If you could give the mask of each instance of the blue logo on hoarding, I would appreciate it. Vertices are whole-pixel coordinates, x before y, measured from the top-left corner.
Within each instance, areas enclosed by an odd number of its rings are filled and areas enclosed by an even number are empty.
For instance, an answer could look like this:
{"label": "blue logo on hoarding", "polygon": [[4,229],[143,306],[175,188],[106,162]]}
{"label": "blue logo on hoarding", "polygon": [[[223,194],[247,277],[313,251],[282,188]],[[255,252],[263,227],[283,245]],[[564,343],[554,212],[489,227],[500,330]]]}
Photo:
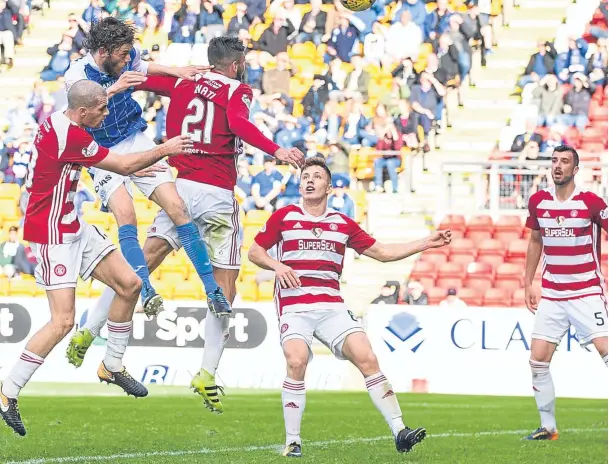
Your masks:
{"label": "blue logo on hoarding", "polygon": [[[406,342],[415,335],[422,331],[422,330],[416,318],[412,315],[404,312],[394,315],[386,328],[386,330],[396,337],[402,342]],[[414,353],[416,353],[423,343],[424,339],[419,342],[409,349]],[[385,343],[391,352],[395,351],[394,346],[384,338]]]}
{"label": "blue logo on hoarding", "polygon": [[142,378],[141,383],[145,385],[150,384],[155,384],[164,385],[167,378],[169,371],[169,366],[163,365],[150,365],[145,368]]}

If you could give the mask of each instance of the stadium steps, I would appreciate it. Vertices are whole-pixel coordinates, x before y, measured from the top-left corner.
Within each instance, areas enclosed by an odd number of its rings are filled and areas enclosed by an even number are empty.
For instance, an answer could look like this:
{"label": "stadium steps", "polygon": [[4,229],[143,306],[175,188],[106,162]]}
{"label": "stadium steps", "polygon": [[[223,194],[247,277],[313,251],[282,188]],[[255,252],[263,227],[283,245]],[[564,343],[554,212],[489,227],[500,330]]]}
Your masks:
{"label": "stadium steps", "polygon": [[[70,0],[64,1],[52,2],[52,9],[45,9],[44,16],[38,11],[32,13],[30,20],[30,31],[25,33],[23,37],[24,46],[17,47],[14,67],[10,70],[4,70],[0,75],[0,101],[8,101],[21,96],[26,96],[30,91],[40,72],[49,61],[50,57],[46,52],[47,48],[52,46],[61,40],[61,34],[68,27],[67,16],[71,11],[80,15],[89,3],[84,0]],[[8,109],[10,108],[10,104],[2,104],[0,108],[0,118],[4,118]]]}

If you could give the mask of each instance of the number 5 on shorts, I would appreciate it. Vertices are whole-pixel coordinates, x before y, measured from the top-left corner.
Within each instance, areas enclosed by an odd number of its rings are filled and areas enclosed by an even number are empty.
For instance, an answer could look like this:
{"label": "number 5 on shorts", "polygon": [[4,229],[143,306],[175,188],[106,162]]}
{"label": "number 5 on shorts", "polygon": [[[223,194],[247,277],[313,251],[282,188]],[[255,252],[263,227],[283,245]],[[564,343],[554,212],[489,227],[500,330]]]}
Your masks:
{"label": "number 5 on shorts", "polygon": [[594,315],[595,319],[598,321],[596,325],[599,326],[603,326],[605,322],[603,317],[602,312],[596,312]]}

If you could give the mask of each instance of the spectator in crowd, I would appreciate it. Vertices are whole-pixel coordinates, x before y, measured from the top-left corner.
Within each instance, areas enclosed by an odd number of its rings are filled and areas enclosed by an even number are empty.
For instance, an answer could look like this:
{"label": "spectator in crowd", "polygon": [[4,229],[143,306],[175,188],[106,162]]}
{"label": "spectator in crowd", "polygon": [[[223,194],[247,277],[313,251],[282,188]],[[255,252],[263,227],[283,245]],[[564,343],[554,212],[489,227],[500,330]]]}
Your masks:
{"label": "spectator in crowd", "polygon": [[116,4],[116,8],[113,15],[121,21],[133,23],[135,19],[135,13],[132,5],[130,0],[119,0]]}
{"label": "spectator in crowd", "polygon": [[247,6],[247,16],[253,26],[264,21],[264,15],[266,11],[267,5],[266,0],[244,0],[244,2]]}
{"label": "spectator in crowd", "polygon": [[337,97],[337,99],[342,100],[344,99],[344,95],[342,91],[344,91],[348,72],[343,65],[343,61],[338,58],[333,58],[335,59],[331,60],[328,66],[328,74],[337,91],[332,97],[333,98]]}
{"label": "spectator in crowd", "polygon": [[457,290],[454,288],[449,288],[447,292],[446,298],[440,302],[439,307],[441,308],[462,309],[467,307],[467,304],[457,296]]}
{"label": "spectator in crowd", "polygon": [[413,86],[411,97],[412,109],[418,113],[419,121],[424,133],[424,151],[429,152],[428,136],[434,123],[438,109],[438,104],[445,94],[445,89],[439,82],[434,75],[424,71],[420,76],[420,84]]}
{"label": "spectator in crowd", "polygon": [[9,69],[13,67],[15,51],[15,45],[17,38],[17,31],[13,23],[13,15],[17,15],[20,11],[10,2],[7,4],[6,0],[0,0],[0,45],[4,48],[4,52],[2,62],[8,65]]}
{"label": "spectator in crowd", "polygon": [[[289,88],[290,78],[293,73],[289,68],[290,62],[290,58],[286,52],[283,52],[276,55],[276,66],[274,69],[270,69],[264,72],[262,79],[262,89],[265,94],[289,94]],[[251,51],[248,56],[252,54]]]}
{"label": "spectator in crowd", "polygon": [[16,143],[17,150],[13,154],[13,160],[12,169],[14,177],[13,182],[20,186],[25,182],[31,157],[31,141],[23,138]]}
{"label": "spectator in crowd", "polygon": [[[345,126],[343,136],[342,138],[345,143],[352,146],[358,146],[362,145],[362,136],[368,123],[367,119],[364,115],[361,101],[352,98],[347,104],[350,108],[347,113],[345,119]],[[366,138],[366,146],[371,146],[370,142],[370,138]]]}
{"label": "spectator in crowd", "polygon": [[198,20],[200,12],[200,0],[187,0],[176,13],[173,18],[171,29],[169,36],[172,42],[179,43],[185,43],[194,44],[195,40],[195,36],[198,29]]}
{"label": "spectator in crowd", "polygon": [[46,81],[55,81],[59,76],[63,76],[69,67],[73,46],[73,40],[71,36],[67,34],[64,34],[61,42],[54,46],[47,49],[47,52],[51,57],[49,64],[44,68],[40,75],[41,80]]}
{"label": "spectator in crowd", "polygon": [[102,9],[103,4],[102,0],[91,0],[89,6],[83,11],[82,18],[86,24],[91,24],[100,20],[102,16],[103,7]]}
{"label": "spectator in crowd", "polygon": [[280,147],[289,149],[296,145],[301,144],[304,140],[304,133],[308,126],[304,128],[294,116],[287,116],[284,121],[280,122],[278,127],[279,129],[275,135],[275,141]]}
{"label": "spectator in crowd", "polygon": [[295,39],[296,44],[311,41],[317,46],[321,44],[324,39],[326,41],[330,38],[325,36],[325,26],[327,19],[326,13],[321,10],[322,0],[310,0],[311,10],[304,15],[300,24],[299,32]]}
{"label": "spectator in crowd", "polygon": [[317,144],[316,137],[312,134],[306,134],[304,140],[305,142],[305,146],[303,151],[305,155],[305,158],[308,158],[316,156],[323,156],[319,152],[317,148]]}
{"label": "spectator in crowd", "polygon": [[461,15],[455,14],[450,16],[448,34],[457,53],[457,57],[460,80],[462,83],[471,70],[472,62],[472,50],[469,42],[474,36],[473,31],[468,31],[466,26],[464,26],[463,18]]}
{"label": "spectator in crowd", "polygon": [[411,58],[417,60],[423,38],[421,29],[415,23],[411,21],[411,15],[409,11],[405,9],[400,16],[400,21],[391,25],[387,34],[386,49],[386,53],[395,61],[399,61],[405,58]]}
{"label": "spectator in crowd", "polygon": [[325,106],[329,99],[329,94],[333,87],[323,75],[315,75],[313,83],[311,87],[302,99],[302,103],[304,110],[304,115],[312,120],[316,126],[319,124]]}
{"label": "spectator in crowd", "polygon": [[383,152],[398,152],[401,150],[403,143],[401,136],[397,130],[391,118],[387,117],[385,124],[384,133],[379,139],[377,143],[376,148],[381,152],[379,156],[374,161],[374,183],[371,184],[371,188],[375,187],[376,191],[380,192],[384,191],[383,186],[383,170],[386,168],[391,181],[393,193],[398,193],[398,175],[397,170],[401,163],[401,155],[394,153],[382,153]]}
{"label": "spectator in crowd", "polygon": [[545,154],[551,154],[554,150],[557,147],[567,143],[563,135],[565,131],[566,127],[560,124],[556,124],[551,126],[546,140],[542,144],[541,150]]}
{"label": "spectator in crowd", "polygon": [[351,57],[356,51],[359,45],[359,30],[351,23],[349,14],[343,13],[340,17],[339,27],[334,29],[328,43],[327,49],[326,62],[328,62],[335,57],[339,58],[344,62],[350,62]]}
{"label": "spectator in crowd", "polygon": [[20,274],[26,274],[33,275],[34,271],[34,266],[28,261],[23,244],[19,243],[18,232],[18,227],[12,226],[9,230],[8,240],[0,244],[0,275],[3,275],[9,278],[12,278]]}
{"label": "spectator in crowd", "polygon": [[555,63],[556,73],[561,83],[571,82],[576,73],[584,73],[587,68],[587,63],[586,56],[588,45],[586,41],[582,39],[578,39],[570,36],[568,44],[569,50],[565,53],[563,53],[558,56]]}
{"label": "spectator in crowd", "polygon": [[333,175],[332,182],[333,188],[333,192],[328,199],[328,207],[340,212],[355,221],[355,203],[352,198],[348,195],[347,190],[349,188],[350,182],[347,177]]}
{"label": "spectator in crowd", "polygon": [[8,123],[7,141],[22,137],[24,132],[28,128],[37,127],[36,122],[27,107],[27,103],[23,97],[17,97],[11,104],[6,116]]}
{"label": "spectator in crowd", "polygon": [[318,124],[316,124],[317,130],[315,134],[318,144],[324,144],[329,141],[334,141],[340,139],[340,133],[343,123],[343,119],[338,110],[338,107],[335,101],[329,101],[327,105],[324,106],[323,112]]}
{"label": "spectator in crowd", "polygon": [[368,90],[371,80],[370,74],[363,68],[364,64],[363,56],[359,55],[353,55],[351,61],[354,68],[347,76],[345,81],[344,94],[345,98],[349,99],[353,98],[354,94],[357,92],[363,97],[364,101],[368,101]]}
{"label": "spectator in crowd", "polygon": [[372,24],[372,32],[366,35],[364,39],[363,51],[364,60],[368,63],[380,66],[386,57],[385,48],[386,50],[386,41],[385,32],[379,21]]}
{"label": "spectator in crowd", "polygon": [[349,154],[343,145],[335,141],[329,141],[329,153],[326,161],[328,167],[333,175],[341,175],[344,177],[348,177],[350,173],[349,164]]}
{"label": "spectator in crowd", "polygon": [[563,106],[563,92],[559,85],[557,77],[553,74],[548,74],[539,81],[539,85],[534,89],[532,95],[537,104],[538,112],[538,126],[550,126],[557,122],[560,116]]}
{"label": "spectator in crowd", "polygon": [[293,40],[296,36],[301,25],[302,17],[300,10],[294,7],[294,0],[273,0],[269,8],[269,14],[274,17],[279,16],[283,17],[291,23],[294,29],[288,37],[289,41]]}
{"label": "spectator in crowd", "polygon": [[254,43],[254,49],[266,52],[273,56],[276,56],[280,53],[287,51],[288,43],[288,38],[295,30],[295,29],[291,22],[284,17],[280,16],[275,16],[272,23],[262,34],[259,40]]}
{"label": "spectator in crowd", "polygon": [[276,169],[275,164],[275,158],[271,156],[264,157],[264,170],[257,174],[253,179],[251,193],[256,209],[270,211],[274,211],[278,195],[281,191],[283,177]]}
{"label": "spectator in crowd", "polygon": [[160,49],[165,50],[168,45],[168,35],[163,29],[158,17],[156,14],[148,14],[146,17],[145,27],[141,35],[142,50],[152,51],[155,45]]}
{"label": "spectator in crowd", "polygon": [[281,181],[282,190],[278,197],[276,204],[277,209],[293,204],[297,204],[301,198],[299,190],[300,184],[300,170],[290,165],[288,172],[285,173]]}
{"label": "spectator in crowd", "polygon": [[436,4],[436,8],[427,15],[424,25],[424,29],[425,41],[436,45],[438,38],[443,34],[449,30],[449,19],[452,13],[448,9],[448,0],[438,0]]}
{"label": "spectator in crowd", "polygon": [[581,73],[576,73],[573,77],[574,87],[565,95],[563,109],[562,122],[569,127],[575,126],[580,132],[584,131],[588,123],[588,117],[591,99],[590,93],[588,89],[588,81],[585,75]]}
{"label": "spectator in crowd", "polygon": [[414,61],[410,58],[404,58],[401,62],[392,72],[393,82],[393,87],[398,89],[399,98],[404,99],[410,98],[411,94],[411,89],[417,80],[417,75],[414,69]]}
{"label": "spectator in crowd", "polygon": [[538,52],[532,55],[525,69],[524,75],[518,80],[518,87],[522,88],[526,85],[533,82],[537,82],[546,75],[554,73],[555,57],[555,51],[553,51],[553,47],[544,40],[539,40],[537,44]]}
{"label": "spectator in crowd", "polygon": [[400,286],[399,282],[395,281],[387,281],[381,289],[380,295],[373,300],[370,304],[391,304],[393,305],[398,303],[400,292]]}
{"label": "spectator in crowd", "polygon": [[39,105],[35,112],[35,116],[38,124],[42,124],[55,110],[55,103],[54,99],[50,96],[45,96],[43,100],[41,105]]}
{"label": "spectator in crowd", "polygon": [[401,19],[401,15],[404,11],[408,11],[410,13],[412,21],[422,30],[424,29],[427,13],[425,6],[425,2],[422,0],[407,0],[404,2],[401,0],[399,0],[397,4],[396,13],[394,17],[393,22],[397,22]]}
{"label": "spectator in crowd", "polygon": [[452,40],[448,34],[442,34],[438,40],[438,45],[436,52],[439,62],[439,68],[442,72],[446,83],[453,81],[453,83],[460,72],[459,63],[459,55],[457,49],[452,42]]}
{"label": "spectator in crowd", "polygon": [[202,7],[198,22],[199,32],[199,38],[196,42],[209,42],[212,38],[223,35],[225,31],[223,18],[224,8],[216,2],[218,0],[202,0]]}
{"label": "spectator in crowd", "polygon": [[410,280],[407,285],[405,293],[401,299],[405,303],[409,305],[428,305],[428,296],[424,290],[423,285],[419,282],[415,280]]}
{"label": "spectator in crowd", "polygon": [[227,34],[231,36],[238,36],[240,30],[244,30],[248,31],[251,25],[251,22],[247,15],[247,4],[240,2],[236,6],[236,14],[229,22],[227,30]]}
{"label": "spectator in crowd", "polygon": [[603,87],[607,87],[608,65],[608,61],[607,38],[600,38],[597,42],[597,48],[596,50],[589,59],[587,69],[587,75],[588,73],[591,87],[599,85]]}
{"label": "spectator in crowd", "polygon": [[536,132],[535,131],[537,120],[531,119],[526,121],[526,129],[524,133],[516,136],[512,144],[510,152],[517,153],[535,151],[539,152],[543,139],[542,135]]}
{"label": "spectator in crowd", "polygon": [[[262,89],[266,74],[262,66],[260,65],[259,61],[258,52],[253,51],[246,54],[246,67],[245,71],[244,82],[253,89]],[[273,69],[266,72],[271,74],[271,78],[275,77],[277,69]],[[279,87],[278,93],[282,93],[285,89],[282,82]],[[272,85],[267,84],[269,90],[273,89]],[[288,84],[288,92],[289,90],[289,77],[287,78]]]}
{"label": "spectator in crowd", "polygon": [[403,146],[407,147],[411,149],[416,149],[418,146],[418,137],[417,133],[418,129],[418,113],[414,112],[409,101],[407,100],[400,100],[398,107],[399,107],[399,112],[394,121],[397,130],[401,137]]}
{"label": "spectator in crowd", "polygon": [[249,171],[249,164],[246,158],[242,157],[238,160],[237,169],[237,182],[235,188],[235,195],[238,201],[240,201],[245,212],[255,209],[255,204],[251,194],[253,179]]}
{"label": "spectator in crowd", "polygon": [[65,34],[69,35],[73,40],[73,44],[72,53],[78,53],[84,55],[86,51],[85,50],[84,41],[85,43],[87,24],[82,21],[76,14],[72,13],[68,16],[69,27]]}
{"label": "spectator in crowd", "polygon": [[157,16],[157,14],[152,6],[143,0],[138,2],[134,18],[133,19],[134,25],[139,32],[143,31],[146,25],[146,18],[149,14]]}
{"label": "spectator in crowd", "polygon": [[78,181],[77,190],[74,196],[74,207],[79,217],[83,216],[83,203],[88,202],[95,202],[95,197],[82,181]]}

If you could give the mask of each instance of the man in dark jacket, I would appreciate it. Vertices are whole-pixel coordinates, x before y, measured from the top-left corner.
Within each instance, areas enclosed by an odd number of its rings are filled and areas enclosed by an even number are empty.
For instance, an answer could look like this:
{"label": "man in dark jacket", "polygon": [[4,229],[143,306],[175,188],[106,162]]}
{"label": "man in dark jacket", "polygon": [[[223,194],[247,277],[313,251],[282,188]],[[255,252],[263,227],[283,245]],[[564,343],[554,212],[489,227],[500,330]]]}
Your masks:
{"label": "man in dark jacket", "polygon": [[588,123],[588,116],[591,100],[591,96],[588,87],[588,81],[585,75],[581,73],[577,73],[573,76],[574,86],[566,95],[564,101],[562,120],[565,125],[570,126],[575,126],[580,132],[584,131]]}
{"label": "man in dark jacket", "polygon": [[333,30],[327,49],[326,62],[330,61],[336,57],[340,58],[343,62],[350,62],[351,57],[356,45],[359,41],[359,30],[353,25],[350,22],[348,14],[343,14],[340,19],[339,27]]}
{"label": "man in dark jacket", "polygon": [[8,3],[4,0],[0,0],[0,45],[4,45],[4,56],[2,62],[8,64],[9,68],[13,66],[13,62],[15,51],[15,41],[17,34],[12,19],[13,15],[18,14],[18,10],[15,9],[12,3]]}
{"label": "man in dark jacket", "polygon": [[229,22],[227,30],[227,34],[231,36],[238,36],[240,29],[249,30],[251,23],[250,19],[247,16],[247,5],[244,3],[237,3],[235,16]]}
{"label": "man in dark jacket", "polygon": [[288,37],[296,30],[290,21],[280,16],[276,16],[273,20],[272,25],[263,32],[259,40],[254,45],[254,49],[265,51],[274,56],[282,52],[286,52],[288,45]]}
{"label": "man in dark jacket", "polygon": [[300,25],[299,33],[295,39],[296,44],[311,41],[317,46],[321,44],[325,31],[325,27],[327,18],[327,14],[323,11],[321,11],[321,0],[311,0],[311,10],[304,15]]}
{"label": "man in dark jacket", "polygon": [[546,75],[554,73],[555,53],[552,46],[546,42],[541,40],[537,43],[539,52],[532,55],[526,68],[524,74],[519,80],[517,85],[521,88],[530,83],[537,82]]}
{"label": "man in dark jacket", "polygon": [[329,94],[331,85],[325,76],[319,75],[315,75],[313,84],[304,97],[302,101],[305,116],[312,119],[312,120],[316,126],[318,124],[324,109],[325,105],[329,99]]}

